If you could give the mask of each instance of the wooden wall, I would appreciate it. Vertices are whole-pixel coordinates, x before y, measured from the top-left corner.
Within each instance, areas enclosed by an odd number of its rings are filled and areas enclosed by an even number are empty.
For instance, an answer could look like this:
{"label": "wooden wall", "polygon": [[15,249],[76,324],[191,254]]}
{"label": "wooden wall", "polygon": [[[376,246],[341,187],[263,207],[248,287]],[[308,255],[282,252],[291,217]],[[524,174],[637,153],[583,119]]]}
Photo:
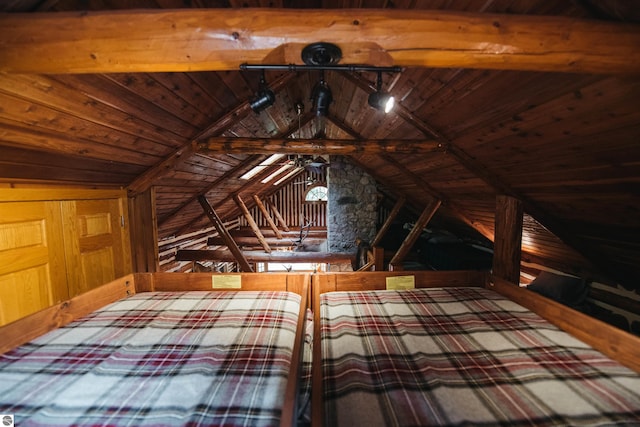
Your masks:
{"label": "wooden wall", "polygon": [[[295,229],[299,229],[305,220],[312,220],[314,228],[326,229],[327,223],[327,216],[326,203],[322,202],[309,203],[304,201],[305,195],[309,187],[308,182],[326,182],[325,173],[306,172],[301,174],[292,182],[281,188],[270,197],[276,207],[285,220],[288,226]],[[269,224],[260,210],[254,206],[250,211],[258,226],[268,228]],[[248,226],[246,219],[240,215],[240,225],[244,227]],[[269,206],[267,206],[268,211],[274,217]]]}

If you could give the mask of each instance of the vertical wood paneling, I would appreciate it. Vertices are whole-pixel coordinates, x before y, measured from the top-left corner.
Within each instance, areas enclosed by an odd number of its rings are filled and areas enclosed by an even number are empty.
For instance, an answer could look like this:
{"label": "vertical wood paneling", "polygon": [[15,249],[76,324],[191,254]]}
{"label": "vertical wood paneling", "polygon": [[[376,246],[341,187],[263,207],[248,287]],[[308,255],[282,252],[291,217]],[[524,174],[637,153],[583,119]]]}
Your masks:
{"label": "vertical wood paneling", "polygon": [[[311,187],[307,185],[308,180],[315,182],[325,182],[325,173],[319,173],[307,172],[294,179],[294,181],[284,186],[270,197],[274,204],[285,220],[288,226],[294,229],[298,229],[302,226],[305,219],[313,221],[312,227],[317,228],[326,228],[327,222],[327,216],[326,203],[320,202],[309,203],[304,201],[306,192]],[[260,228],[269,228],[269,223],[257,206],[254,206],[250,211],[253,218]],[[239,216],[240,224],[243,227],[250,226],[243,216]],[[267,206],[268,213],[274,217],[271,207]]]}

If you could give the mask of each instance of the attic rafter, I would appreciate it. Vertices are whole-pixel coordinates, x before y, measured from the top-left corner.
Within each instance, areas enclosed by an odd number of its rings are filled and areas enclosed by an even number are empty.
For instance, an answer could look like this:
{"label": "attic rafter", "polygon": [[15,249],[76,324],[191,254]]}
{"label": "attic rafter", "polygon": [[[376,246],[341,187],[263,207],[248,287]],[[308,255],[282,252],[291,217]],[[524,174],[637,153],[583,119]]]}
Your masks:
{"label": "attic rafter", "polygon": [[[141,175],[127,187],[131,194],[137,194],[146,190],[157,180],[163,177],[168,171],[173,170],[197,151],[195,144],[197,140],[221,133],[230,127],[238,120],[242,119],[252,112],[248,102],[243,102],[215,121],[204,129],[189,143],[173,152],[162,161],[151,168]],[[285,74],[274,80],[270,86],[274,92],[281,90],[293,77],[291,74]]]}
{"label": "attic rafter", "polygon": [[435,199],[439,200],[457,217],[465,223],[475,229],[488,239],[493,241],[494,233],[487,229],[480,223],[476,222],[469,218],[467,216],[462,208],[447,198],[446,196],[435,189],[427,182],[419,176],[406,168],[401,163],[389,156],[382,156],[385,161],[391,164],[403,174],[413,180],[416,186]]}
{"label": "attic rafter", "polygon": [[[498,176],[491,173],[487,167],[479,162],[460,148],[451,140],[427,123],[416,118],[416,124],[425,129],[429,129],[429,132],[441,146],[445,148],[445,153],[452,156],[459,164],[484,182],[498,194],[510,196],[521,201],[524,207],[524,211],[529,214],[544,227],[557,237],[564,243],[586,258],[599,270],[624,284],[626,279],[607,268],[598,251],[572,235],[570,226],[556,219],[544,209],[500,180]],[[494,236],[478,223],[465,221],[490,240],[494,241]],[[513,110],[508,114],[513,115]]]}
{"label": "attic rafter", "polygon": [[[240,194],[244,191],[249,187],[253,185],[269,175],[271,172],[269,168],[267,168],[242,185],[234,194],[229,195],[229,197],[217,203],[212,209],[218,209],[231,200],[231,197],[236,194]],[[175,232],[178,236],[184,233],[196,224],[206,216],[202,213]],[[209,186],[207,193],[213,190],[215,186]],[[251,169],[251,166],[247,165],[246,163],[242,163],[242,165],[247,166],[247,169]],[[200,196],[201,197],[206,197],[206,192]],[[216,180],[217,183],[221,182],[222,178],[220,180]]]}
{"label": "attic rafter", "polygon": [[[298,129],[298,124],[292,124],[289,128],[277,135],[276,138],[285,138],[290,135],[296,130]],[[268,175],[272,172],[273,168],[267,168],[257,175],[253,180],[260,180]],[[315,117],[313,113],[308,113],[300,120],[300,126],[304,125],[310,121]],[[235,195],[239,195],[249,186],[253,184],[252,179],[238,189]],[[189,223],[178,232],[179,234],[187,228],[201,219],[203,216],[199,216]],[[288,182],[294,179],[299,174],[296,174],[289,178]],[[204,194],[212,190],[214,187],[212,184]],[[216,210],[225,203],[223,202],[215,206]],[[183,207],[194,200],[190,199]],[[215,186],[216,185],[222,180],[216,180]],[[261,189],[265,188],[270,184],[266,184]],[[286,184],[286,182],[281,184],[278,188]],[[229,151],[225,151],[224,153],[229,153]],[[253,195],[261,193],[257,192]],[[273,154],[280,154],[279,152]]]}
{"label": "attic rafter", "polygon": [[209,185],[199,194],[197,194],[185,201],[163,218],[158,220],[158,225],[161,226],[175,216],[190,204],[198,200],[198,198],[204,196],[225,180],[233,176],[246,169],[250,169],[254,164],[263,159],[263,157],[259,155],[254,155],[244,161],[239,162],[236,166],[226,172]]}
{"label": "attic rafter", "polygon": [[[481,224],[473,221],[464,214],[462,209],[455,204],[425,181],[419,176],[409,170],[389,154],[378,154],[382,159],[392,165],[403,174],[413,180],[417,187],[421,189],[432,198],[442,201],[457,217],[470,226],[476,229],[484,236],[490,240],[493,240],[493,233],[488,230]],[[346,124],[336,121],[330,116],[330,120],[337,126],[357,138],[361,137],[357,132],[346,125]],[[376,176],[375,172],[373,173],[368,172],[371,176]],[[403,199],[406,196],[402,195]]]}
{"label": "attic rafter", "polygon": [[363,136],[345,123],[345,122],[331,113],[328,117],[329,121],[343,131],[351,136],[357,140],[363,140]]}
{"label": "attic rafter", "polygon": [[335,139],[296,139],[282,138],[278,139],[260,138],[236,138],[212,137],[198,143],[197,151],[204,154],[212,152],[217,153],[244,153],[267,154],[298,154],[321,155],[345,155],[390,153],[413,154],[423,153],[427,151],[444,151],[444,147],[438,141],[422,140],[347,140]]}
{"label": "attic rafter", "polygon": [[505,69],[597,73],[636,72],[640,69],[640,28],[636,25],[561,17],[448,12],[424,10],[334,9],[242,9],[150,11],[146,10],[57,13],[0,14],[0,71],[22,73],[85,73],[237,70],[242,62],[259,63],[301,64],[300,51],[306,45],[320,40],[338,44],[343,52],[343,63],[428,67]]}

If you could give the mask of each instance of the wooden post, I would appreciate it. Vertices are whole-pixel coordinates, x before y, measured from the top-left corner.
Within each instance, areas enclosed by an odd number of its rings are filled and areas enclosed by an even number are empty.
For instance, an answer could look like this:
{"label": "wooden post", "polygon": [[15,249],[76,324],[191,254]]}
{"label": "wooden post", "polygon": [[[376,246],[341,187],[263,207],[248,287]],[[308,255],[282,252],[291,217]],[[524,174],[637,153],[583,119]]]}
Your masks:
{"label": "wooden post", "polygon": [[522,202],[515,198],[504,195],[498,195],[496,199],[495,228],[493,266],[493,275],[518,285],[520,281],[521,246],[522,240],[523,210]]}
{"label": "wooden post", "polygon": [[392,210],[382,226],[376,235],[374,239],[370,245],[375,248],[380,242],[389,229],[391,225],[397,216],[404,204],[406,200],[404,196],[397,200]]}
{"label": "wooden post", "polygon": [[235,242],[225,227],[224,224],[207,200],[205,196],[199,196],[198,200],[210,220],[220,235],[225,241],[226,245],[239,265],[241,270],[245,272],[254,272],[244,255]]}
{"label": "wooden post", "polygon": [[155,203],[155,194],[153,186],[145,191],[133,197],[129,198],[129,211],[133,265],[134,271],[139,273],[146,272],[157,272],[159,269],[158,236]]}
{"label": "wooden post", "polygon": [[236,203],[241,210],[244,216],[247,220],[250,226],[253,231],[266,252],[270,254],[271,249],[260,230],[257,224],[253,218],[247,207],[239,195],[235,194],[233,198]]}
{"label": "wooden post", "polygon": [[374,268],[375,271],[384,271],[384,248],[378,246],[374,246],[373,248]]}
{"label": "wooden post", "polygon": [[272,229],[276,235],[277,239],[281,239],[284,237],[280,231],[264,205],[258,195],[253,195],[253,199],[265,218]]}
{"label": "wooden post", "polygon": [[280,223],[283,229],[287,232],[291,231],[290,230],[286,222],[280,213],[275,205],[272,200],[268,199],[266,199],[266,201],[269,206]]}
{"label": "wooden post", "polygon": [[404,241],[390,262],[390,266],[395,270],[402,269],[402,262],[420,236],[424,227],[427,225],[441,204],[441,201],[437,199],[433,199],[433,201],[424,209],[413,228]]}

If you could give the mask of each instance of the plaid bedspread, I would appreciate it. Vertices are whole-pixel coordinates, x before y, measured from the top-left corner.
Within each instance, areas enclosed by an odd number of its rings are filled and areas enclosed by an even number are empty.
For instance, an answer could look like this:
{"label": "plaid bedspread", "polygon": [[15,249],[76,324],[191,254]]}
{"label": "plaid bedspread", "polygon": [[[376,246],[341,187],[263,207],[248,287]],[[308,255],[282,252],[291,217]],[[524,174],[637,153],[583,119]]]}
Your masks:
{"label": "plaid bedspread", "polygon": [[321,295],[321,320],[326,426],[339,426],[510,425],[640,425],[640,376],[556,328],[535,314],[489,290],[470,288],[447,288],[404,291],[334,292]]}
{"label": "plaid bedspread", "polygon": [[176,426],[181,425],[270,426],[278,424],[293,350],[300,300],[299,295],[283,292],[207,292],[143,293],[117,302],[65,327],[53,331],[0,357],[0,414],[15,414],[15,426],[62,426],[79,425],[122,426]]}

